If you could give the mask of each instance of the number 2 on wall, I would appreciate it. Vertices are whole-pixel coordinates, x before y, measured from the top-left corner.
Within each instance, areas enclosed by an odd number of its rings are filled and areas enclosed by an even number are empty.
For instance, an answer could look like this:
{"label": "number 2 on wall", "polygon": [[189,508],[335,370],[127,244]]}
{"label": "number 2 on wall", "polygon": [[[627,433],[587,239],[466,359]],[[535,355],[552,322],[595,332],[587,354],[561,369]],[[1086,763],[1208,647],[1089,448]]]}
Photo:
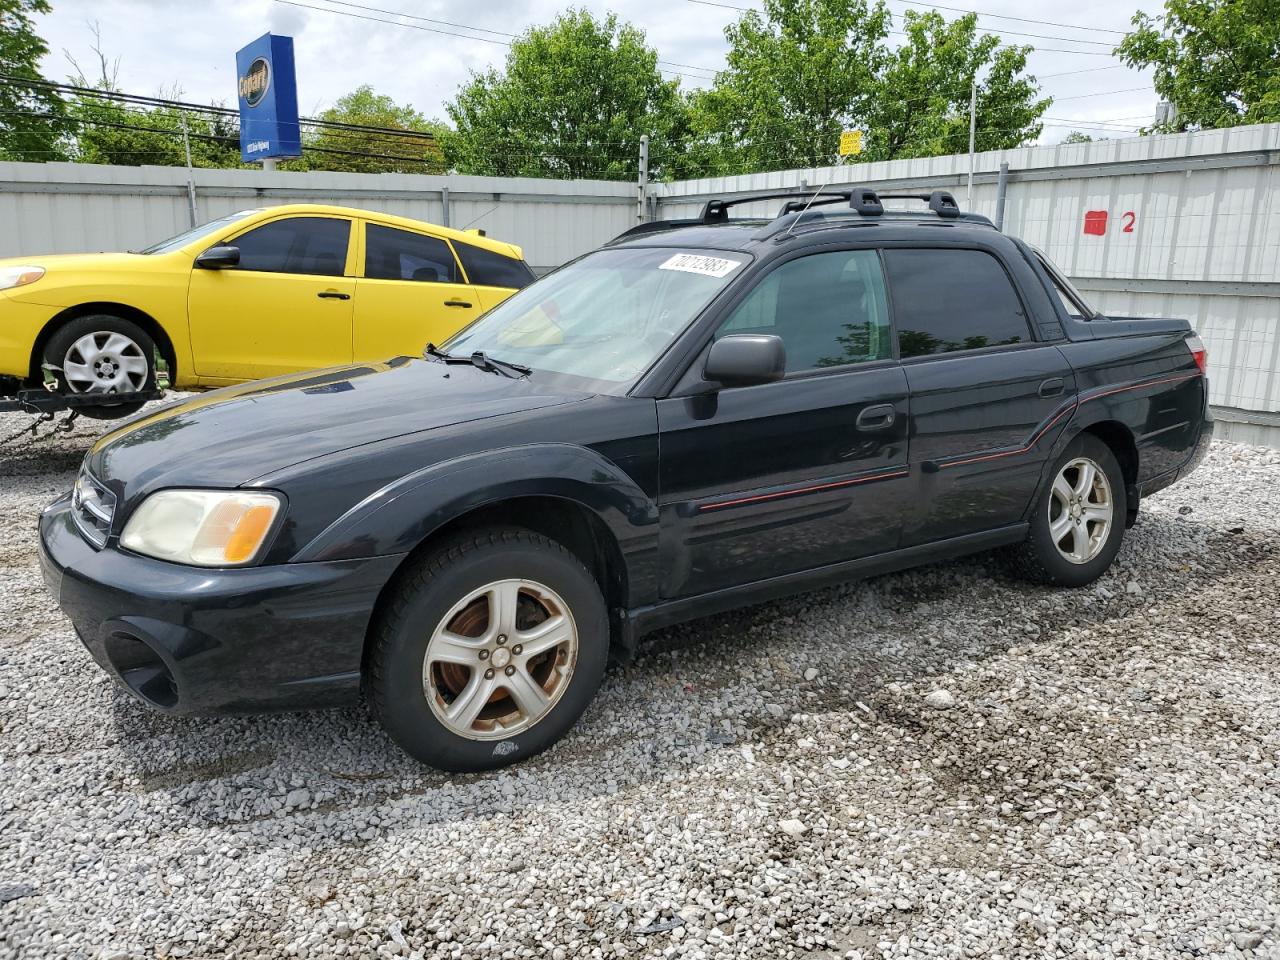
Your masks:
{"label": "number 2 on wall", "polygon": [[1136,214],[1132,211],[1127,211],[1122,214],[1122,219],[1124,220],[1124,224],[1121,232],[1130,233],[1134,232],[1134,225],[1136,221]]}

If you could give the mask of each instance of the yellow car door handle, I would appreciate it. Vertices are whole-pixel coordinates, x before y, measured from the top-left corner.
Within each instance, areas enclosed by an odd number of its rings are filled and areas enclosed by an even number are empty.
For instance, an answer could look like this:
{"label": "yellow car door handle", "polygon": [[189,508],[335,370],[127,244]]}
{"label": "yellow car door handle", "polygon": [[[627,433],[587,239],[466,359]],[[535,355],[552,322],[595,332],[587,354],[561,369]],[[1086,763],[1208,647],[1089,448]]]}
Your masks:
{"label": "yellow car door handle", "polygon": [[351,295],[336,291],[323,291],[316,294],[320,298],[326,299],[349,300]]}
{"label": "yellow car door handle", "polygon": [[454,299],[452,300],[448,300],[444,302],[445,306],[450,307],[471,308],[473,303]]}

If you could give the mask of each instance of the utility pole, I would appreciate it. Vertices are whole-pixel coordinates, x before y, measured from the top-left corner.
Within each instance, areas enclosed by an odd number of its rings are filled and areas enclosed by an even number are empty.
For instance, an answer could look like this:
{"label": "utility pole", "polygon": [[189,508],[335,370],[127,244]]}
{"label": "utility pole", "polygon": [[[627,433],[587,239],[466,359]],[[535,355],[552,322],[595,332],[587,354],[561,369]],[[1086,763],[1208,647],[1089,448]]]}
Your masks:
{"label": "utility pole", "polygon": [[198,216],[196,202],[196,197],[186,111],[180,111],[180,115],[187,172],[187,188],[190,222],[193,228],[198,225]]}
{"label": "utility pole", "polygon": [[969,137],[969,166],[967,182],[966,210],[972,210],[976,133],[976,109],[977,87],[976,76],[971,85]]}
{"label": "utility pole", "polygon": [[642,223],[646,220],[647,193],[649,158],[649,136],[645,134],[640,136],[637,211],[637,222]]}

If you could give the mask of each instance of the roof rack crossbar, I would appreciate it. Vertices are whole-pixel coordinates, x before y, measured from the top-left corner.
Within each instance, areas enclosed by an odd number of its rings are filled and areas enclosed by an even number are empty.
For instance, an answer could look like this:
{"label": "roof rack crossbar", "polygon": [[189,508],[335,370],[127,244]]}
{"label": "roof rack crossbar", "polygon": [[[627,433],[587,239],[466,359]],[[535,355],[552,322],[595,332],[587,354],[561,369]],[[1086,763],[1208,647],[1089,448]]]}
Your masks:
{"label": "roof rack crossbar", "polygon": [[[703,223],[719,223],[728,220],[729,208],[741,204],[777,199],[785,199],[793,202],[798,200],[802,206],[808,202],[808,198],[815,195],[806,189],[792,189],[788,190],[744,196],[714,199],[707,201],[703,207],[700,218]],[[823,202],[832,202],[848,199],[849,190],[837,190],[833,191],[819,190],[822,197],[830,196],[832,200]],[[788,210],[784,207],[784,212],[793,212]]]}

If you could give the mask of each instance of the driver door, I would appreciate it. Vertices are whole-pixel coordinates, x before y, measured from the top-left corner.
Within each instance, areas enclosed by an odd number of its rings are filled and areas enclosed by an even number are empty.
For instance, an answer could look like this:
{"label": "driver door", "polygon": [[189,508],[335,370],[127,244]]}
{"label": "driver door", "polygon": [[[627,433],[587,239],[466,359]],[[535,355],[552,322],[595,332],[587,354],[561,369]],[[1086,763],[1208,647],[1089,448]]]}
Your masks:
{"label": "driver door", "polygon": [[243,233],[217,241],[240,249],[240,263],[235,268],[209,269],[193,267],[188,292],[188,317],[195,373],[203,382],[230,383],[346,363],[352,361],[352,324],[355,287],[351,218],[309,215],[284,217],[255,225]]}

